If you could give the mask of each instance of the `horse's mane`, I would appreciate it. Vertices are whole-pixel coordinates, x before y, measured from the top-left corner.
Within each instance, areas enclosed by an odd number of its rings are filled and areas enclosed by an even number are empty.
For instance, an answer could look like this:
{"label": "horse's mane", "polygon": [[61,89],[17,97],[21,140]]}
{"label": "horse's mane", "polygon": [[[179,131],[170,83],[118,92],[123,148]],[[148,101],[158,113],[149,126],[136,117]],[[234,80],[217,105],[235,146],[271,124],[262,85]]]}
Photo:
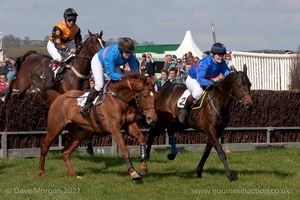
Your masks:
{"label": "horse's mane", "polygon": [[23,55],[16,58],[15,66],[16,70],[16,76],[20,70],[20,68],[26,57],[32,54],[37,54],[37,52],[33,50],[32,50],[30,51],[29,51]]}
{"label": "horse's mane", "polygon": [[144,78],[144,76],[143,76],[137,72],[135,71],[128,71],[124,72],[124,77],[130,79],[135,79]]}

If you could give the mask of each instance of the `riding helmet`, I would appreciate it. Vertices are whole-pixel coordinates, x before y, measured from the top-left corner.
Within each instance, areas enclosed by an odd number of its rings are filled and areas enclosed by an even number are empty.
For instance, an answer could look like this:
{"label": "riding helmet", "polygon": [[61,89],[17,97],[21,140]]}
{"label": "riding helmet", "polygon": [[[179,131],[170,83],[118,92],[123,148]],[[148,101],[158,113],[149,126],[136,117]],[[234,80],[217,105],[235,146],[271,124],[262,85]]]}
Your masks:
{"label": "riding helmet", "polygon": [[66,18],[71,16],[76,18],[78,15],[76,11],[72,8],[69,8],[65,10],[64,13],[63,17],[66,19]]}
{"label": "riding helmet", "polygon": [[131,53],[132,52],[133,52],[135,48],[134,49],[134,44],[133,40],[127,37],[123,37],[122,39],[121,37],[118,43],[118,46],[119,50]]}
{"label": "riding helmet", "polygon": [[226,53],[226,49],[224,45],[221,43],[216,43],[212,46],[211,51],[211,53],[216,54],[225,54]]}

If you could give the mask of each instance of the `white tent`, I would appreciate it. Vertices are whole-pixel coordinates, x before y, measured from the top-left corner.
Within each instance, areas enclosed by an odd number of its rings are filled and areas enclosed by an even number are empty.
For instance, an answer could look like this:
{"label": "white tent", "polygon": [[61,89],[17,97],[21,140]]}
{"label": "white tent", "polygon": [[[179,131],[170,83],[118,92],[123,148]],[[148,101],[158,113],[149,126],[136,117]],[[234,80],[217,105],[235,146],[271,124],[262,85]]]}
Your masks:
{"label": "white tent", "polygon": [[191,51],[192,52],[194,56],[199,56],[197,57],[201,58],[203,53],[198,47],[195,43],[192,36],[191,31],[187,30],[184,38],[182,42],[176,51],[167,51],[164,53],[169,54],[176,55],[176,56],[181,58],[183,55],[189,51]]}

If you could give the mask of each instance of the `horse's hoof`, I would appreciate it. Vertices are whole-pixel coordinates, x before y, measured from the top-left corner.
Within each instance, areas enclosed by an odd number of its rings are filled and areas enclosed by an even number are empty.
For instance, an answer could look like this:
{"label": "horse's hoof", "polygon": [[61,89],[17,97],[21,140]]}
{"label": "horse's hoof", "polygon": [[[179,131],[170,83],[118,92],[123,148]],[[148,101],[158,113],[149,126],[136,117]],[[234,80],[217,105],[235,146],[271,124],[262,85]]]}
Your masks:
{"label": "horse's hoof", "polygon": [[176,156],[176,154],[168,154],[167,158],[170,160],[174,160]]}
{"label": "horse's hoof", "polygon": [[77,176],[74,178],[79,179],[83,179],[83,176]]}
{"label": "horse's hoof", "polygon": [[136,172],[135,171],[130,174],[132,180],[140,180],[141,179],[140,175]]}
{"label": "horse's hoof", "polygon": [[46,177],[46,176],[45,172],[39,172],[38,176],[39,175],[41,177]]}
{"label": "horse's hoof", "polygon": [[148,169],[146,168],[140,168],[139,170],[139,174],[143,176],[147,175],[148,173]]}

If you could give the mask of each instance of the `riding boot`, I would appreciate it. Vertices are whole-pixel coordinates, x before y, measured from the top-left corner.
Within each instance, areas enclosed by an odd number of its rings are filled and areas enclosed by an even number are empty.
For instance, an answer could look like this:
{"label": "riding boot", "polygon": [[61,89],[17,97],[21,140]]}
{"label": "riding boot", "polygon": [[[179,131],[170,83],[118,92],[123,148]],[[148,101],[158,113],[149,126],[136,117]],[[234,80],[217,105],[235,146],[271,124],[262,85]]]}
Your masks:
{"label": "riding boot", "polygon": [[181,123],[185,123],[187,117],[192,105],[194,100],[195,100],[193,96],[191,95],[193,94],[190,94],[187,99],[183,108],[180,110],[178,118],[180,122]]}
{"label": "riding boot", "polygon": [[87,116],[88,116],[90,111],[90,107],[95,99],[98,95],[99,93],[96,89],[92,88],[89,93],[85,104],[82,108],[80,112],[82,115]]}

